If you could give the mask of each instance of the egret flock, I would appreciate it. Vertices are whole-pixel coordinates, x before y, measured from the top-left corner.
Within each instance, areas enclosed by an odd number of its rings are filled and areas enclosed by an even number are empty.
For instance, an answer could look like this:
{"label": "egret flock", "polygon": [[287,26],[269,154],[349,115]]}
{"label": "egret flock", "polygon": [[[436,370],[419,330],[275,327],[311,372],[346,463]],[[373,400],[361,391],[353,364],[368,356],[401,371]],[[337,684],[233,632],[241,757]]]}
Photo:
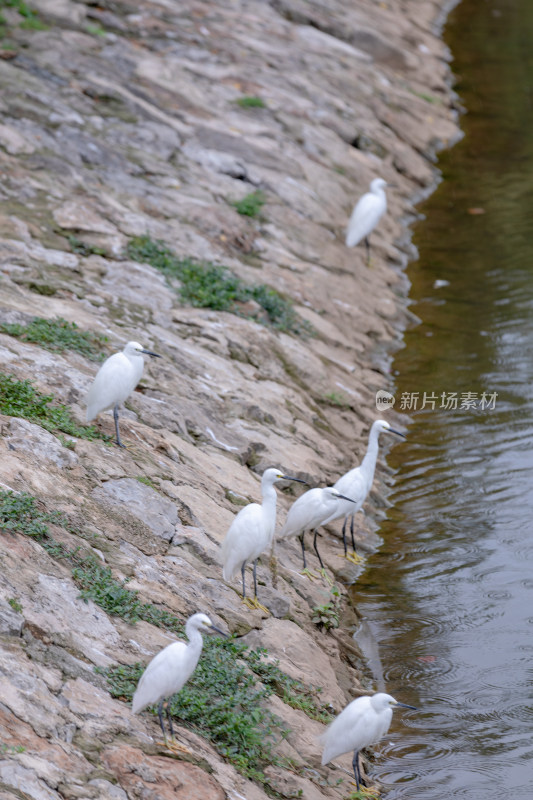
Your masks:
{"label": "egret flock", "polygon": [[[317,546],[318,529],[338,519],[344,518],[342,530],[344,556],[355,562],[359,559],[355,551],[354,516],[362,507],[371,489],[377,460],[380,433],[388,433],[404,437],[384,420],[376,420],[371,427],[367,450],[361,464],[341,476],[333,486],[309,489],[296,500],[290,508],[284,525],[278,535],[278,542],[298,536],[302,551],[304,574],[308,574],[304,538],[306,531],[313,533],[313,547],[323,573],[325,568]],[[243,601],[250,607],[269,612],[259,602],[257,595],[257,560],[273,544],[276,524],[276,482],[285,480],[306,483],[299,478],[287,475],[275,467],[264,470],[261,482],[262,504],[250,503],[241,509],[228,530],[222,545],[223,579],[229,583],[237,571],[241,572]],[[185,631],[189,642],[172,642],[155,656],[142,674],[133,698],[133,713],[139,713],[148,706],[157,705],[160,725],[167,743],[162,711],[166,710],[172,742],[175,738],[167,700],[183,687],[195,670],[201,654],[203,643],[202,633],[211,632],[227,635],[214,626],[207,615],[197,612],[187,620]],[[323,735],[323,766],[344,753],[354,751],[352,766],[358,792],[361,782],[358,754],[360,749],[377,742],[389,729],[393,707],[415,708],[399,702],[385,692],[354,699],[334,720]],[[135,342],[129,342],[122,351],[111,356],[102,364],[87,394],[87,422],[102,412],[113,408],[117,445],[123,447],[119,430],[119,407],[132,393],[142,377],[144,362],[143,355],[161,357]],[[352,248],[364,239],[369,260],[369,236],[386,210],[385,181],[379,178],[371,181],[370,192],[363,195],[353,209],[346,235],[346,245]],[[252,564],[254,594],[252,598],[246,596],[245,571],[248,563]],[[348,553],[346,534],[348,518],[350,522],[352,552]]]}

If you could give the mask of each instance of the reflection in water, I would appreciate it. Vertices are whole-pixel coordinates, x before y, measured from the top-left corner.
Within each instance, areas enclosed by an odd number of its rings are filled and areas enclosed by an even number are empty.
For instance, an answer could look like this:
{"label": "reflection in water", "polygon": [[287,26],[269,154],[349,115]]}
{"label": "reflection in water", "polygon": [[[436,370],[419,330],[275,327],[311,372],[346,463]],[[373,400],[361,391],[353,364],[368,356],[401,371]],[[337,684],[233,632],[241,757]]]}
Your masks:
{"label": "reflection in water", "polygon": [[[393,722],[392,732],[381,748],[387,757],[377,762],[373,773],[389,787],[389,800],[441,800],[444,786],[447,797],[482,800],[495,793],[517,800],[530,800],[533,710],[533,538],[530,533],[533,515],[533,140],[532,131],[533,99],[533,4],[527,0],[463,0],[451,18],[447,38],[457,59],[453,68],[461,77],[458,89],[470,113],[464,118],[465,140],[440,160],[445,180],[423,209],[428,217],[415,233],[421,259],[409,268],[415,312],[423,322],[406,336],[406,348],[396,357],[397,398],[419,392],[419,401],[407,442],[388,459],[397,472],[392,509],[380,532],[385,542],[354,590],[354,600],[377,638],[386,688],[400,700],[420,707],[419,713]],[[441,396],[476,394],[475,408],[441,409]],[[481,393],[497,393],[495,409],[479,408]],[[435,407],[419,408],[424,393],[436,396]],[[468,209],[483,209],[483,214],[470,214]],[[435,289],[435,280],[450,282]]]}

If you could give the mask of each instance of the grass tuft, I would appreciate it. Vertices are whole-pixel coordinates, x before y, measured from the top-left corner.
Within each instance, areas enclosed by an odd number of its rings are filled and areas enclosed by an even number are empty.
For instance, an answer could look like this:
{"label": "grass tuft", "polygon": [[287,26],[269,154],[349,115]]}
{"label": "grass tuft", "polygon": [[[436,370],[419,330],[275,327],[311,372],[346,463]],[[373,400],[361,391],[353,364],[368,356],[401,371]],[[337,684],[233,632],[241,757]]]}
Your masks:
{"label": "grass tuft", "polygon": [[327,404],[333,406],[346,409],[351,407],[351,401],[344,394],[337,392],[333,391],[328,393],[327,393],[321,398],[322,402]]}
{"label": "grass tuft", "polygon": [[26,419],[37,424],[51,432],[62,432],[76,437],[90,440],[101,439],[105,441],[110,441],[110,437],[99,432],[95,426],[80,426],[74,419],[68,406],[60,404],[50,405],[54,400],[53,395],[43,395],[27,380],[19,381],[13,376],[0,373],[0,413],[15,417]]}
{"label": "grass tuft", "polygon": [[266,196],[262,191],[258,190],[248,194],[245,197],[238,201],[233,202],[232,205],[235,207],[239,214],[255,218],[258,217],[263,206],[266,202]]}
{"label": "grass tuft", "polygon": [[38,344],[49,351],[56,352],[75,351],[94,361],[102,360],[101,346],[107,341],[107,337],[80,330],[77,325],[62,318],[48,319],[36,317],[26,325],[16,324],[0,324],[0,332],[4,333],[28,342]]}
{"label": "grass tuft", "polygon": [[312,621],[317,627],[327,630],[338,628],[340,623],[339,613],[340,613],[341,594],[337,586],[333,586],[330,590],[331,599],[324,604],[313,608],[313,614]]}
{"label": "grass tuft", "polygon": [[243,96],[234,101],[242,108],[267,108],[266,104],[261,97],[255,96]]}
{"label": "grass tuft", "polygon": [[225,267],[208,262],[198,262],[191,258],[179,259],[163,242],[152,240],[148,235],[133,238],[128,245],[128,257],[137,261],[150,264],[161,271],[166,277],[179,280],[180,284],[179,294],[182,302],[193,306],[231,312],[239,316],[245,316],[239,304],[246,304],[251,300],[256,302],[261,308],[261,315],[250,314],[252,318],[261,323],[261,318],[265,313],[269,325],[278,330],[303,336],[310,336],[313,332],[312,326],[295,312],[291,302],[274,289],[265,285],[248,285]]}

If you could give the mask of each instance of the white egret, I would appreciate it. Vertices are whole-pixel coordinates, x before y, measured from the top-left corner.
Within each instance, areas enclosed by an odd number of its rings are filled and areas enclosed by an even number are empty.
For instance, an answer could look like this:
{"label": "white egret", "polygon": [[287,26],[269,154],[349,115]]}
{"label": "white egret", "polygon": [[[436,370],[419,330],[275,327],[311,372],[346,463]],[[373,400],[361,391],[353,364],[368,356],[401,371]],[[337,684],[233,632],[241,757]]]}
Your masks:
{"label": "white egret", "polygon": [[298,536],[301,544],[304,570],[307,570],[304,539],[306,530],[312,530],[314,534],[313,546],[319,561],[322,570],[324,566],[317,545],[317,529],[336,512],[339,502],[343,501],[342,506],[355,502],[345,496],[333,487],[313,488],[299,497],[293,504],[289,510],[285,524],[278,535],[278,539],[287,538]]}
{"label": "white egret", "polygon": [[[360,466],[349,471],[339,478],[333,486],[338,492],[348,496],[356,503],[339,502],[329,518],[323,521],[323,525],[340,518],[344,517],[342,532],[345,557],[355,560],[354,519],[355,514],[360,510],[367,497],[373,482],[379,446],[379,434],[383,432],[397,435],[405,439],[405,435],[393,429],[387,421],[381,419],[375,421],[371,427],[369,437],[367,451]],[[351,515],[351,524],[350,528],[353,552],[353,556],[349,557],[347,553],[346,532],[347,520]]]}
{"label": "white egret", "polygon": [[387,201],[384,189],[387,185],[386,181],[380,178],[375,178],[370,185],[370,192],[364,194],[357,202],[352,212],[348,225],[346,235],[346,247],[354,247],[364,239],[367,253],[367,264],[370,260],[370,246],[369,239],[370,235],[387,209]]}
{"label": "white egret", "polygon": [[119,405],[129,397],[141,379],[144,367],[143,354],[159,358],[159,355],[143,348],[139,343],[130,340],[121,352],[114,354],[104,361],[96,375],[87,395],[87,422],[91,421],[101,412],[113,408],[117,444],[121,447],[126,447],[121,443],[118,421],[118,413]]}
{"label": "white egret", "polygon": [[203,646],[202,632],[215,632],[225,637],[227,635],[214,626],[208,616],[202,613],[196,613],[187,620],[185,631],[190,643],[180,641],[171,643],[156,655],[150,662],[141,677],[133,697],[132,706],[133,713],[137,714],[150,705],[158,703],[158,715],[161,728],[166,742],[166,736],[163,719],[163,708],[165,707],[168,720],[171,738],[174,738],[173,726],[168,704],[164,701],[180,690],[191,676],[197,665]]}
{"label": "white egret", "polygon": [[[257,578],[256,571],[258,558],[272,541],[276,522],[276,504],[277,496],[274,487],[274,483],[281,480],[291,480],[306,483],[300,479],[285,475],[279,469],[269,468],[264,471],[261,482],[262,496],[262,504],[252,503],[242,508],[235,518],[227,533],[222,546],[223,574],[224,580],[230,581],[239,567],[241,571],[243,592],[243,601],[251,607],[266,609],[260,605],[257,599]],[[254,601],[247,601],[245,590],[245,568],[248,561],[253,561]]]}
{"label": "white egret", "polygon": [[324,745],[322,760],[322,765],[325,765],[337,757],[353,750],[354,752],[352,764],[358,792],[360,791],[361,777],[358,759],[358,753],[363,748],[376,743],[389,729],[392,717],[393,708],[400,707],[417,710],[414,706],[407,705],[396,700],[390,695],[385,693],[377,693],[371,696],[362,696],[354,700],[335,718],[321,738]]}

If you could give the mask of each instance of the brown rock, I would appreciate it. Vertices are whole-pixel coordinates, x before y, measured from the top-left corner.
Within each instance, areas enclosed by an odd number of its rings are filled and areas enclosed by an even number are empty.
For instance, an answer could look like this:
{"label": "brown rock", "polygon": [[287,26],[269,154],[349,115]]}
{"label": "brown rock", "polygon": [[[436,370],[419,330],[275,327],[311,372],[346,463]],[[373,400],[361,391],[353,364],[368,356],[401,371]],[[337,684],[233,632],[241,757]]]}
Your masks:
{"label": "brown rock", "polygon": [[107,768],[114,774],[120,786],[126,790],[129,797],[135,800],[206,800],[225,800],[226,794],[212,777],[195,765],[159,756],[148,756],[138,749],[128,745],[122,745],[105,750],[102,759]]}

